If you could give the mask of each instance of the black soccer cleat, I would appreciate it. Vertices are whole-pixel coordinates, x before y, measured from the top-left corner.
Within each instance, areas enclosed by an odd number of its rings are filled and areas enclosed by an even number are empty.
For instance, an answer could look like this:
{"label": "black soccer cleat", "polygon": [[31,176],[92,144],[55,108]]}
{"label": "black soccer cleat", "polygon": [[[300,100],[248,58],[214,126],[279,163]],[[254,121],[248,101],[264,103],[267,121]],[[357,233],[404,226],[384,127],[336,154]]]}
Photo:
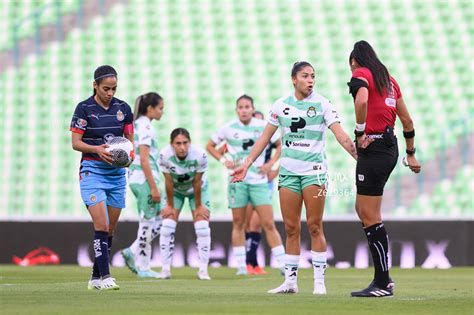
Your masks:
{"label": "black soccer cleat", "polygon": [[376,284],[374,280],[367,288],[360,291],[357,291],[351,292],[351,296],[354,297],[392,297],[393,295],[394,282],[390,279],[389,278],[389,282],[386,287],[381,287]]}

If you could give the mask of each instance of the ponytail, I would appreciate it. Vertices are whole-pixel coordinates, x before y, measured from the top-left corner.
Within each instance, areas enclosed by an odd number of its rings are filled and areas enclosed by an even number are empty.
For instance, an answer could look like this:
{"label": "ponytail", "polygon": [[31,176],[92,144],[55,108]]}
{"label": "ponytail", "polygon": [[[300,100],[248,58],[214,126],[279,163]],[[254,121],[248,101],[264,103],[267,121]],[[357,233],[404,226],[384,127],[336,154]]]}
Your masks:
{"label": "ponytail", "polygon": [[163,99],[158,93],[152,92],[150,92],[145,94],[141,95],[136,99],[134,109],[134,118],[135,120],[142,116],[146,115],[148,107],[148,106],[152,106],[154,109]]}
{"label": "ponytail", "polygon": [[385,90],[389,93],[391,84],[390,79],[390,75],[387,69],[384,64],[380,61],[371,45],[367,42],[363,40],[355,43],[354,48],[350,55],[349,60],[354,59],[360,66],[368,68],[371,72],[376,86],[376,89],[381,96]]}

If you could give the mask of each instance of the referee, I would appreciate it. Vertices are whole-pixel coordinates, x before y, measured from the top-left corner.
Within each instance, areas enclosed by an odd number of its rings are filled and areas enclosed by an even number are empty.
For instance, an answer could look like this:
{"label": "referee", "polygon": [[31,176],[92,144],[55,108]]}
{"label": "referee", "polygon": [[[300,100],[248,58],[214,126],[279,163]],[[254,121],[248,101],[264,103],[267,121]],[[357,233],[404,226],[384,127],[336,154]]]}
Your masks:
{"label": "referee", "polygon": [[403,133],[406,143],[407,165],[415,173],[420,173],[421,167],[415,156],[414,138],[415,134],[413,121],[403,100],[401,91],[395,79],[391,77],[386,67],[381,63],[372,47],[365,41],[360,41],[355,43],[349,59],[352,74],[352,78],[348,84],[350,92],[354,99],[356,122],[355,132],[358,155],[356,170],[356,179],[357,193],[355,207],[364,229],[366,235],[373,260],[375,272],[374,279],[366,289],[350,293],[354,297],[381,297],[392,296],[394,283],[389,276],[388,259],[388,236],[381,218],[381,206],[384,186],[396,164],[399,156],[397,141],[393,131],[397,114],[403,126]]}

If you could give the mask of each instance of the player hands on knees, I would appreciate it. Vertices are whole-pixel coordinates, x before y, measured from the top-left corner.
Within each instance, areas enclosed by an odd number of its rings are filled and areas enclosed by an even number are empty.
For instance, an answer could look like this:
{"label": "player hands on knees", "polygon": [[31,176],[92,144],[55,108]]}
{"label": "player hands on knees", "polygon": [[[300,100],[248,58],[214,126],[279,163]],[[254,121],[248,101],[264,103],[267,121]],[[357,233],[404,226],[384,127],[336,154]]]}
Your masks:
{"label": "player hands on knees", "polygon": [[174,247],[176,229],[179,216],[186,200],[188,200],[193,217],[199,261],[198,279],[203,280],[210,280],[208,272],[209,255],[211,248],[211,231],[209,226],[210,206],[209,191],[206,172],[208,167],[207,154],[200,148],[192,144],[189,132],[183,128],[177,128],[172,131],[170,137],[170,144],[161,150],[159,161],[160,168],[164,174],[167,202],[166,206],[162,212],[163,222],[160,234],[160,248],[162,264],[161,279],[171,279],[171,266]]}
{"label": "player hands on knees", "polygon": [[121,253],[128,268],[140,278],[160,278],[159,273],[152,270],[150,264],[152,253],[152,241],[159,235],[162,222],[160,214],[161,206],[161,194],[158,187],[160,182],[158,162],[158,148],[156,131],[152,124],[152,120],[160,120],[163,114],[164,106],[164,102],[161,96],[155,92],[150,92],[138,97],[135,103],[135,119],[134,123],[135,131],[135,145],[136,157],[129,169],[128,175],[130,187],[137,201],[137,207],[139,214],[139,224],[136,239],[131,246],[122,250]]}
{"label": "player hands on knees", "polygon": [[[259,218],[268,243],[272,249],[272,254],[282,267],[284,263],[284,249],[279,233],[274,224],[271,196],[268,191],[268,176],[260,171],[263,166],[269,163],[270,168],[279,159],[281,147],[280,135],[276,134],[271,140],[277,147],[277,153],[266,163],[263,155],[255,157],[255,167],[250,170],[246,178],[242,178],[242,182],[232,183],[229,176],[228,195],[228,201],[229,207],[232,211],[233,224],[232,229],[232,240],[233,252],[237,265],[237,275],[247,275],[245,239],[246,215],[246,209],[249,202],[255,209]],[[248,155],[261,136],[265,126],[265,121],[252,117],[255,110],[252,97],[243,94],[237,99],[235,108],[237,116],[213,134],[207,145],[207,150],[214,158],[222,163],[230,171],[239,166],[246,160]],[[225,144],[230,157],[229,159],[217,149],[217,145]]]}

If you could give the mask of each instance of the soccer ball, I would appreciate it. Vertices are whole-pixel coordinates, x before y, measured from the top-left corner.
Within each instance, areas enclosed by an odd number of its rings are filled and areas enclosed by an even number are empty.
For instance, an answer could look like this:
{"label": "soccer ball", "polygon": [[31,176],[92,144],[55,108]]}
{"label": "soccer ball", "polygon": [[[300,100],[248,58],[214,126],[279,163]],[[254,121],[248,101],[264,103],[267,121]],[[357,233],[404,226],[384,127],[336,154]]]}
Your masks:
{"label": "soccer ball", "polygon": [[112,161],[113,159],[112,165],[119,168],[127,167],[133,162],[134,156],[134,150],[133,145],[127,138],[121,137],[114,137],[110,139],[105,143],[109,146],[106,151],[112,153]]}

